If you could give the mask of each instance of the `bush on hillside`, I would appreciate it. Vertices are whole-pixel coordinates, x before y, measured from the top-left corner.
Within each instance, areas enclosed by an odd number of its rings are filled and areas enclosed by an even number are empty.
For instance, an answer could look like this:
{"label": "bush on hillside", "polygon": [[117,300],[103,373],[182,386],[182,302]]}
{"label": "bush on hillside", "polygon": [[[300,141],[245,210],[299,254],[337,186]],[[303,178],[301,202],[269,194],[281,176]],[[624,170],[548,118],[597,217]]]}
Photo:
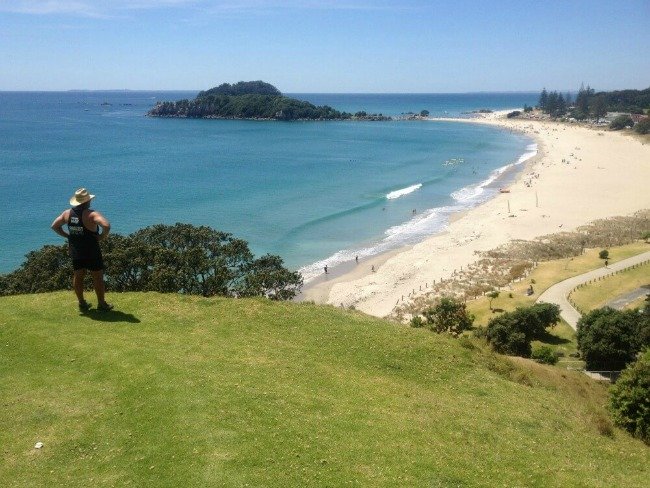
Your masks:
{"label": "bush on hillside", "polygon": [[536,303],[528,308],[529,313],[535,314],[540,321],[543,329],[539,329],[536,333],[534,337],[538,339],[545,335],[545,329],[554,326],[561,321],[560,313],[561,311],[559,306],[554,304],[539,302],[541,303]]}
{"label": "bush on hillside", "polygon": [[507,114],[507,118],[513,118],[518,117],[521,115],[521,111],[512,111]]}
{"label": "bush on hillside", "polygon": [[449,297],[442,297],[435,305],[426,309],[422,313],[426,320],[426,325],[432,330],[439,333],[446,332],[456,335],[460,334],[464,331],[471,329],[474,320],[474,316],[468,313],[466,307],[465,303],[457,299]]}
{"label": "bush on hillside", "polygon": [[418,315],[411,318],[410,323],[411,327],[416,328],[420,328],[424,327],[425,323],[425,320],[420,316]]}
{"label": "bush on hillside", "polygon": [[599,252],[599,258],[602,259],[608,259],[609,257],[609,251],[605,249],[604,249]]}
{"label": "bush on hillside", "polygon": [[494,350],[499,353],[524,357],[530,357],[531,353],[531,343],[524,332],[520,331],[514,317],[504,314],[499,317],[490,320],[486,332],[486,338]]}
{"label": "bush on hillside", "polygon": [[[282,300],[293,298],[299,291],[302,285],[302,275],[284,268],[280,257],[268,255],[255,259],[244,240],[234,238],[231,234],[218,231],[205,226],[198,227],[180,223],[172,226],[158,225],[145,228],[127,236],[112,234],[101,244],[106,267],[105,278],[108,289],[114,291],[151,291],[181,293],[208,296],[265,296],[271,299]],[[45,246],[40,250],[30,252],[19,269],[1,277],[0,282],[0,295],[46,292],[70,288],[72,269],[66,245],[60,246]]]}
{"label": "bush on hillside", "polygon": [[16,271],[0,276],[0,296],[9,295],[46,292],[71,288],[73,271],[67,245],[47,245],[36,251],[30,251],[26,256],[26,260]]}
{"label": "bush on hillside", "polygon": [[546,328],[553,326],[559,321],[559,306],[540,302],[530,307],[518,307],[514,311],[504,313],[491,319],[488,323],[486,334],[487,339],[496,352],[527,357],[531,356],[531,340],[540,339],[546,335]]}
{"label": "bush on hillside", "polygon": [[630,127],[633,127],[634,123],[633,119],[628,115],[619,115],[610,123],[609,128],[613,130],[619,130]]}
{"label": "bush on hillside", "polygon": [[639,134],[646,134],[650,133],[650,118],[646,118],[646,119],[639,122],[634,126],[634,131]]}
{"label": "bush on hillside", "polygon": [[650,445],[650,348],[638,359],[624,370],[611,390],[610,401],[610,409],[615,423],[646,443]]}
{"label": "bush on hillside", "polygon": [[577,326],[577,341],[579,350],[588,370],[603,371],[619,371],[624,369],[626,365],[634,361],[638,352],[644,347],[650,346],[650,318],[638,310],[629,310],[621,311],[606,307],[599,309],[593,310],[579,320]]}
{"label": "bush on hillside", "polygon": [[531,359],[543,364],[555,365],[558,362],[559,358],[556,352],[550,347],[543,345],[532,350]]}

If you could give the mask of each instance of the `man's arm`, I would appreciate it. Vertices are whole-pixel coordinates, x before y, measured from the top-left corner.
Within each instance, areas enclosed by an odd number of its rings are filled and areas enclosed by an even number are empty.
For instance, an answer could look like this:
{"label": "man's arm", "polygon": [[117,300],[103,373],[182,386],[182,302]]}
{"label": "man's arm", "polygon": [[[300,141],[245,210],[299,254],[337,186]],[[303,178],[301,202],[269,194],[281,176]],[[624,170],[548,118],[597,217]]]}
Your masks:
{"label": "man's arm", "polygon": [[66,210],[60,215],[55,219],[51,225],[51,229],[56,233],[61,236],[67,239],[70,235],[61,228],[67,223],[67,215],[68,211]]}
{"label": "man's arm", "polygon": [[101,213],[97,211],[93,211],[89,216],[95,224],[99,225],[102,229],[101,235],[100,233],[97,239],[102,240],[106,239],[110,231],[111,227],[110,223]]}

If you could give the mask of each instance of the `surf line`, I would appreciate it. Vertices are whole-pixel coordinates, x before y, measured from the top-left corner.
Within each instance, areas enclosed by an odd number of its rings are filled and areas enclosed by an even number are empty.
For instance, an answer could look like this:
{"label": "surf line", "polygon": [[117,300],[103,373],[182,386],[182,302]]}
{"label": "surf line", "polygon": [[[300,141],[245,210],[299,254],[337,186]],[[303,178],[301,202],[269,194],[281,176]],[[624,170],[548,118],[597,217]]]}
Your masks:
{"label": "surf line", "polygon": [[390,200],[392,199],[396,199],[400,197],[411,193],[421,188],[423,184],[419,183],[402,189],[396,190],[391,192],[386,195],[386,199]]}

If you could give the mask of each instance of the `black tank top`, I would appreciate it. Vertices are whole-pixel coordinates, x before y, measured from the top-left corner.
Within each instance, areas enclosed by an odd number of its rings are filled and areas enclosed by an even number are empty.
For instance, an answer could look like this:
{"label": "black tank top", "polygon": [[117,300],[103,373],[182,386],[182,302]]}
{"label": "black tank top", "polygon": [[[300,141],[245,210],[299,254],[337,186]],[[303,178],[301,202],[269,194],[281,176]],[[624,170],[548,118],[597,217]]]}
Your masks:
{"label": "black tank top", "polygon": [[98,232],[89,231],[83,224],[82,216],[84,209],[77,207],[71,209],[68,220],[69,244],[70,256],[74,259],[92,259],[101,256],[101,252],[97,238]]}

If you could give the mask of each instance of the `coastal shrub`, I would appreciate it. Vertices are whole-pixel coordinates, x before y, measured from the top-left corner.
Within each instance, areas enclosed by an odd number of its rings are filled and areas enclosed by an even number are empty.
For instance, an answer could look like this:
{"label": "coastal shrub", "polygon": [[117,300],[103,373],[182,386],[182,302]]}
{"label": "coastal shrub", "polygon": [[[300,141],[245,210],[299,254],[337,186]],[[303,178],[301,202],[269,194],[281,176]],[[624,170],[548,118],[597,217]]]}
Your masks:
{"label": "coastal shrub", "polygon": [[439,333],[446,332],[455,335],[460,335],[463,331],[471,329],[474,320],[474,316],[468,313],[465,303],[457,299],[449,297],[442,297],[437,304],[424,310],[422,313],[426,320],[426,325],[432,330]]}
{"label": "coastal shrub", "polygon": [[526,104],[524,104],[523,111],[526,113],[532,112],[533,111],[533,107]]}
{"label": "coastal shrub", "polygon": [[637,353],[645,347],[650,346],[650,319],[647,314],[642,313],[638,310],[629,310],[621,311],[607,307],[594,310],[580,318],[577,325],[577,341],[579,350],[588,370],[605,371],[619,371],[636,358]]}
{"label": "coastal shrub", "polygon": [[474,329],[473,328],[472,336],[478,339],[483,339],[487,340],[487,328],[485,327],[478,327]]}
{"label": "coastal shrub", "polygon": [[494,350],[498,353],[525,357],[529,357],[531,353],[531,341],[527,339],[526,334],[518,330],[513,318],[506,314],[500,316],[490,320],[486,332],[486,338]]}
{"label": "coastal shrub", "polygon": [[469,350],[473,350],[478,349],[476,345],[471,338],[472,337],[465,336],[461,336],[459,339],[459,344],[464,348]]}
{"label": "coastal shrub", "polygon": [[535,339],[543,339],[547,334],[546,328],[555,325],[560,319],[560,308],[556,305],[544,303],[540,303],[529,307],[517,307],[514,311],[505,313],[490,319],[487,326],[486,337],[488,341],[497,352],[527,357],[531,356],[531,341]]}
{"label": "coastal shrub", "polygon": [[425,321],[421,316],[417,315],[413,317],[412,317],[409,323],[410,323],[411,327],[416,328],[420,328],[424,327],[425,323]]}
{"label": "coastal shrub", "polygon": [[635,132],[639,134],[649,134],[650,132],[650,118],[646,118],[646,119],[641,121],[637,123],[634,127]]}
{"label": "coastal shrub", "polygon": [[605,249],[604,249],[599,252],[599,258],[602,259],[608,259],[609,257],[609,251]]}
{"label": "coastal shrub", "polygon": [[23,263],[18,269],[10,273],[0,276],[0,296],[7,295],[48,292],[70,288],[72,283],[72,265],[68,253],[67,245],[56,246],[52,245],[47,245],[37,251],[32,251],[27,254]]}
{"label": "coastal shrub", "polygon": [[610,409],[615,424],[621,427],[650,446],[650,348],[623,371],[610,392]]}
{"label": "coastal shrub", "polygon": [[518,117],[521,115],[521,111],[512,111],[507,114],[507,118],[513,118]]}
{"label": "coastal shrub", "polygon": [[[149,291],[181,293],[206,296],[218,295],[243,297],[254,296],[264,296],[276,300],[292,299],[299,291],[302,285],[302,278],[300,274],[284,268],[281,257],[269,255],[256,259],[250,251],[247,242],[209,227],[178,223],[172,226],[156,225],[142,229],[128,236],[111,234],[101,245],[106,267],[105,280],[108,289],[114,291]],[[0,295],[53,291],[70,288],[72,269],[66,245],[60,246],[45,246],[40,250],[30,252],[19,269],[1,277],[0,282]]]}
{"label": "coastal shrub", "polygon": [[539,338],[545,334],[545,329],[554,326],[560,322],[560,307],[555,304],[545,303],[536,303],[527,309],[528,313],[533,313],[539,320],[544,330],[537,331],[535,336]]}
{"label": "coastal shrub", "polygon": [[634,123],[632,119],[629,115],[619,115],[610,123],[609,128],[613,130],[620,130],[629,127],[633,127]]}
{"label": "coastal shrub", "polygon": [[558,362],[559,358],[555,351],[551,347],[543,345],[545,346],[540,346],[532,350],[531,359],[543,364],[555,365]]}

